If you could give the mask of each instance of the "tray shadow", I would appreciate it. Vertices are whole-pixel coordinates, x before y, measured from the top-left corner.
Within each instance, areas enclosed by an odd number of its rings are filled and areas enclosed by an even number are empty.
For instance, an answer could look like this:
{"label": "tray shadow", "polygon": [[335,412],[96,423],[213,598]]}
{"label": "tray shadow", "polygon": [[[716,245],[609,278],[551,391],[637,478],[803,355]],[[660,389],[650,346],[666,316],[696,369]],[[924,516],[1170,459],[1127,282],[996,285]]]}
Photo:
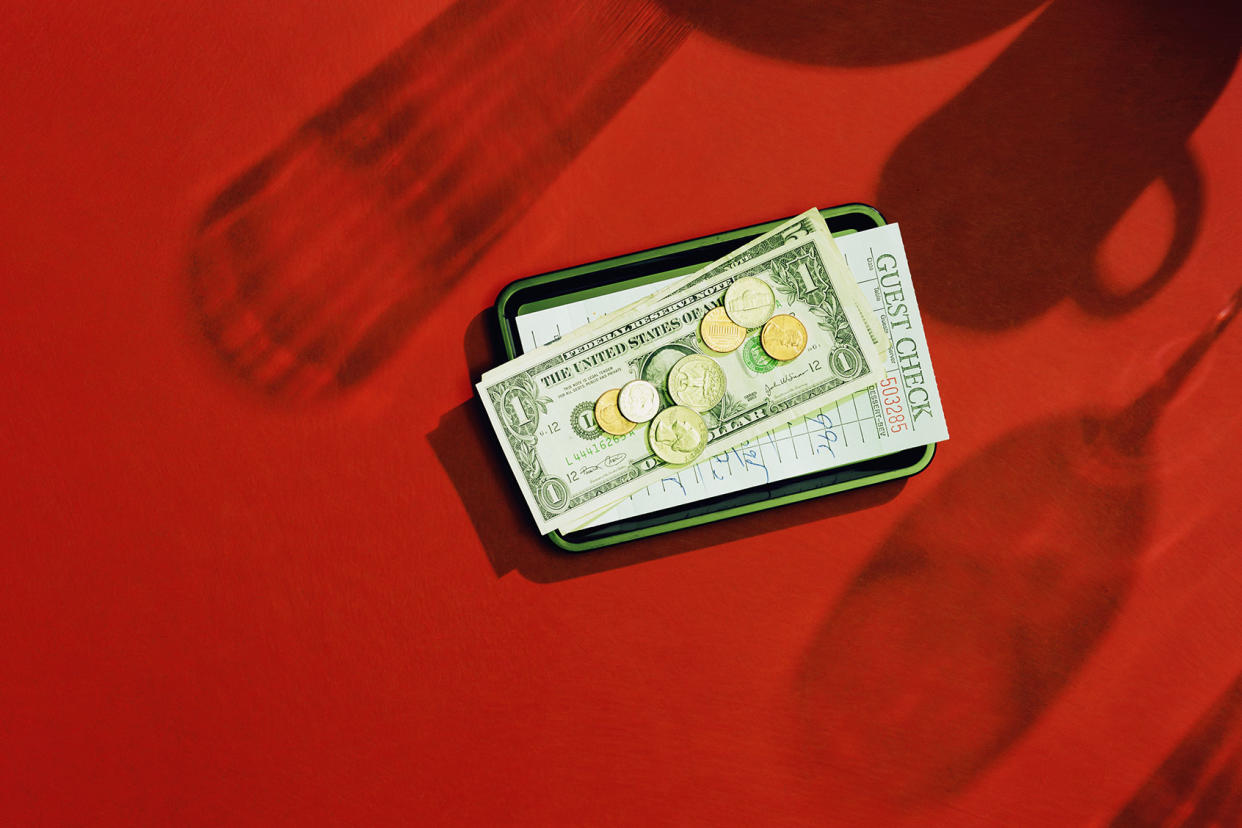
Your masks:
{"label": "tray shadow", "polygon": [[[538,535],[480,403],[473,397],[443,415],[437,427],[427,435],[429,443],[460,496],[498,578],[515,570],[532,582],[549,583],[599,573],[744,538],[754,538],[786,528],[876,507],[894,499],[904,486],[903,479],[695,527],[585,553],[565,552]],[[474,377],[499,359],[500,348],[489,310],[479,314],[468,327],[465,342],[470,375]]]}

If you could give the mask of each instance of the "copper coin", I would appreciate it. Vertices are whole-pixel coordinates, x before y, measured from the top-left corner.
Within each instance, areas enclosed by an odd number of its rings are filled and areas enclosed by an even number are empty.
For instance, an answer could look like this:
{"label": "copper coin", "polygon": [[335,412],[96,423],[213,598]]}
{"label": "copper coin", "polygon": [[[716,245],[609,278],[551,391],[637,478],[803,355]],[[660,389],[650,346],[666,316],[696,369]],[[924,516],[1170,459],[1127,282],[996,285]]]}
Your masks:
{"label": "copper coin", "polygon": [[700,334],[705,345],[710,349],[719,353],[731,352],[739,347],[745,339],[747,330],[731,320],[723,307],[714,307],[702,319],[700,323]]}
{"label": "copper coin", "polygon": [[596,401],[594,411],[596,423],[607,433],[618,436],[629,433],[636,427],[636,423],[629,420],[622,415],[618,406],[619,388],[614,388],[603,393]]}
{"label": "copper coin", "polygon": [[803,324],[794,316],[787,314],[778,314],[770,319],[764,326],[761,333],[761,343],[764,350],[773,358],[780,361],[792,360],[802,353],[807,343],[807,331]]}

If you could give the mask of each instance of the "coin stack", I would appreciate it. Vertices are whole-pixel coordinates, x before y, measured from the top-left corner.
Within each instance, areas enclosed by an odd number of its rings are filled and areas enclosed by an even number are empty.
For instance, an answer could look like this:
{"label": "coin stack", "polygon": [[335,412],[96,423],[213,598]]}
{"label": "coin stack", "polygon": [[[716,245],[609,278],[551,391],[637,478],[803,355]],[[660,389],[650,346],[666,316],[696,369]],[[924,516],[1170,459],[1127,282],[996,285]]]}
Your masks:
{"label": "coin stack", "polygon": [[717,359],[738,349],[746,340],[752,330],[760,329],[758,340],[763,352],[774,361],[787,362],[799,356],[807,345],[807,331],[803,324],[792,314],[775,314],[776,298],[772,287],[759,277],[745,276],[734,281],[725,292],[723,304],[710,310],[700,321],[699,332],[703,343],[712,355],[688,354],[672,365],[664,385],[674,405],[663,407],[659,388],[649,380],[637,379],[603,393],[594,404],[594,416],[602,431],[618,436],[628,434],[641,423],[649,423],[648,442],[655,455],[672,466],[692,463],[703,451],[708,441],[708,428],[701,414],[720,404],[725,394],[726,376]]}

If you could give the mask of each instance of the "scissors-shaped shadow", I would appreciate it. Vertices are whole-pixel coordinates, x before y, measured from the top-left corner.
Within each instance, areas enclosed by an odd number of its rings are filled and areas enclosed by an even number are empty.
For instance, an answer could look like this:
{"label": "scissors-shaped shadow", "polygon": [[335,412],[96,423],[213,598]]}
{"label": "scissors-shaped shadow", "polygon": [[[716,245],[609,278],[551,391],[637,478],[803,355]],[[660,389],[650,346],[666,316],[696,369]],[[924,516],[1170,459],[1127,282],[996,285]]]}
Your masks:
{"label": "scissors-shaped shadow", "polygon": [[1149,451],[1150,437],[1164,411],[1238,312],[1242,294],[1239,290],[1158,380],[1123,410],[1102,414],[1084,412],[1042,421],[1009,434],[967,461],[903,518],[838,601],[807,652],[796,686],[807,757],[818,772],[827,769],[847,788],[904,811],[959,791],[1014,743],[1048,707],[1089,656],[1127,598],[1146,539],[1152,480],[1159,459]]}
{"label": "scissors-shaped shadow", "polygon": [[[905,138],[884,169],[878,202],[894,215],[917,218],[904,235],[912,261],[920,262],[919,301],[924,311],[947,322],[980,329],[1000,329],[1026,322],[1068,297],[1093,314],[1123,313],[1149,299],[1177,272],[1197,236],[1203,205],[1203,187],[1186,143],[1226,85],[1242,47],[1242,3],[1209,3],[1191,10],[1176,0],[1147,0],[1124,4],[1087,0],[1054,0],[998,59],[968,87]],[[1095,263],[1101,244],[1147,187],[1160,180],[1167,186],[1175,207],[1174,229],[1162,261],[1137,284],[1110,288],[1099,276]]]}

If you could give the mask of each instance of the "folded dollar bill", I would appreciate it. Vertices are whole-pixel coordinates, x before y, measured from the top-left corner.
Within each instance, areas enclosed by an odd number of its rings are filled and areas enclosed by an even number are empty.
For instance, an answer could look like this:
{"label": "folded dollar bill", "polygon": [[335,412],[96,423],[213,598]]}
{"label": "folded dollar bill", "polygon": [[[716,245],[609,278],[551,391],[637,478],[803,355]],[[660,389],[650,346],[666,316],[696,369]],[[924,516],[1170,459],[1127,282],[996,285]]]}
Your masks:
{"label": "folded dollar bill", "polygon": [[[824,471],[948,439],[949,435],[936,382],[929,347],[918,310],[913,281],[898,224],[888,224],[835,239],[856,279],[893,344],[887,352],[886,376],[874,385],[732,449],[701,458],[620,501],[585,525],[596,526],[663,509],[683,507],[703,499],[725,495],[755,486],[777,484],[790,478]],[[625,304],[602,295],[574,304],[581,319],[605,314]],[[519,328],[549,324],[534,316],[519,320]]]}
{"label": "folded dollar bill", "polygon": [[[695,274],[700,275],[707,272],[724,272],[740,266],[789,243],[819,233],[824,234],[830,242],[825,249],[831,260],[829,264],[833,271],[840,274],[849,274],[849,269],[818,208],[811,208],[714,262]],[[882,353],[888,349],[890,343],[876,315],[869,310],[869,305],[855,279],[851,277],[845,290],[852,292],[850,303],[859,309],[860,319],[877,351]],[[674,283],[573,331],[566,336],[575,336],[608,324],[609,320],[638,313],[639,309],[650,304],[679,289],[680,283]],[[554,347],[556,343],[550,343],[547,347]]]}
{"label": "folded dollar bill", "polygon": [[662,388],[672,364],[691,353],[709,353],[697,336],[698,319],[721,302],[726,290],[740,277],[757,277],[775,289],[779,313],[792,313],[807,326],[807,344],[801,356],[789,362],[777,362],[764,355],[755,332],[739,350],[719,357],[727,389],[721,402],[704,414],[708,429],[707,452],[719,452],[877,382],[883,362],[877,341],[888,346],[882,329],[868,307],[817,211],[809,211],[733,254],[568,335],[485,373],[476,388],[527,504],[542,533],[575,526],[666,472],[668,466],[649,449],[646,425],[620,437],[604,434],[593,419],[594,404],[600,395],[633,379],[645,379]]}

